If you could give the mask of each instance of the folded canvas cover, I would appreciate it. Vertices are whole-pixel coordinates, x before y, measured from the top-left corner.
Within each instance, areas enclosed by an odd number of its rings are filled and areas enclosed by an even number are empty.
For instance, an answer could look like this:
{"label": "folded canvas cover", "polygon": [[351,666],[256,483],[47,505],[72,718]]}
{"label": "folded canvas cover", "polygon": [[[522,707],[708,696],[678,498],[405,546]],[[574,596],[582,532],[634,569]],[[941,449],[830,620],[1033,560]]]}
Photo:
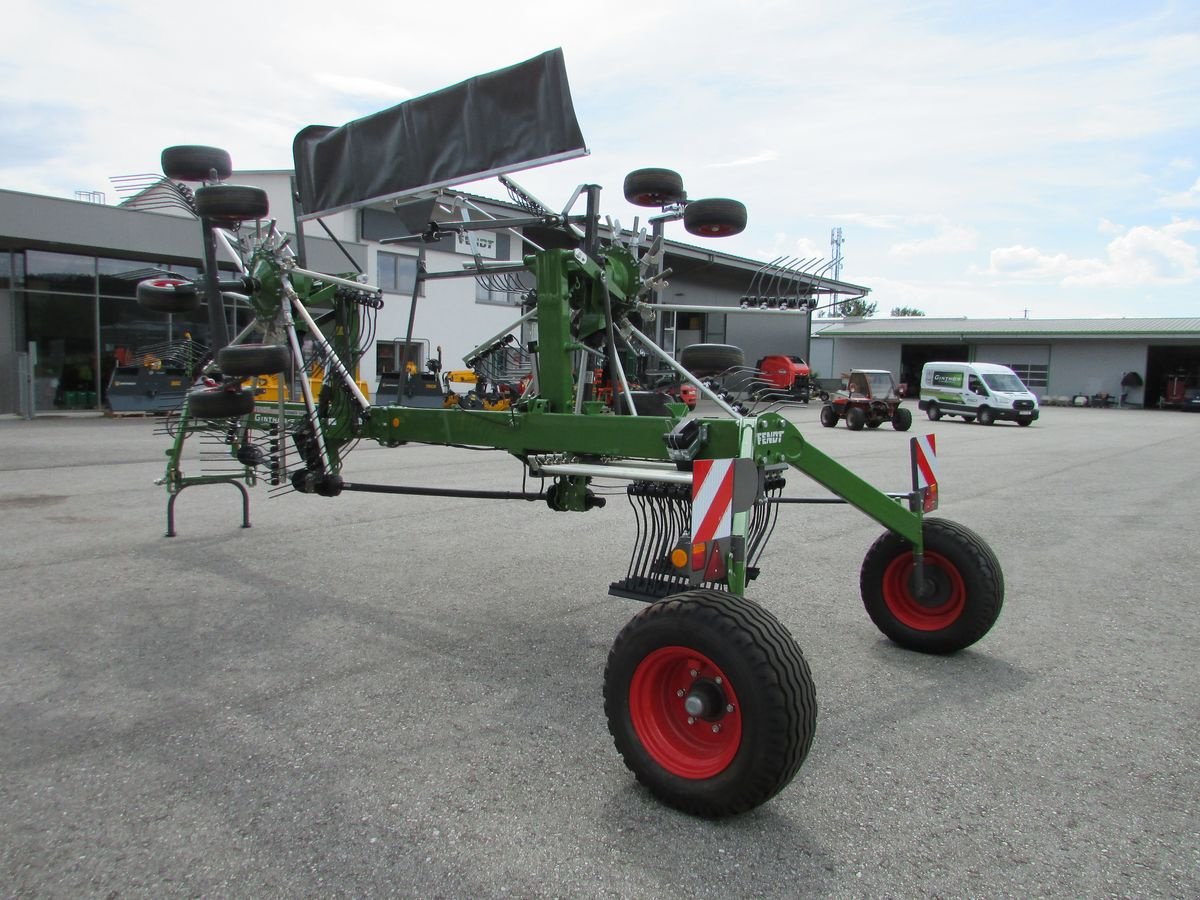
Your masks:
{"label": "folded canvas cover", "polygon": [[555,49],[513,66],[473,78],[337,127],[312,125],[301,130],[294,139],[293,152],[303,219],[374,203],[435,188],[585,155],[586,149],[573,108],[561,49]]}

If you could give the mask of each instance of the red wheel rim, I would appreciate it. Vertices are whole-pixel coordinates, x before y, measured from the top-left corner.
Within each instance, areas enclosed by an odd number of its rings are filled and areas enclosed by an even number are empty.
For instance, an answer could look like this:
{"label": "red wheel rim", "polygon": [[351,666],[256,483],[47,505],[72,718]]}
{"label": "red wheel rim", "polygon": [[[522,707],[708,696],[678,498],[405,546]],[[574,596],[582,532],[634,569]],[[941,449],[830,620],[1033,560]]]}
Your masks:
{"label": "red wheel rim", "polygon": [[[640,742],[656,763],[672,774],[689,779],[710,778],[725,770],[735,757],[741,742],[741,708],[733,689],[723,671],[706,656],[686,647],[670,646],[658,649],[647,655],[638,665],[632,676],[629,693],[631,722]],[[712,700],[703,716],[690,716],[685,704],[692,695]]]}
{"label": "red wheel rim", "polygon": [[150,279],[150,283],[154,288],[165,289],[169,288],[173,289],[189,283],[181,279],[163,278]]}
{"label": "red wheel rim", "polygon": [[926,551],[924,555],[925,578],[932,582],[932,592],[929,598],[917,598],[911,590],[910,579],[914,568],[912,553],[903,554],[894,559],[885,570],[882,583],[884,600],[888,608],[901,624],[918,631],[937,631],[950,626],[959,618],[965,606],[966,586],[957,568],[946,558],[938,554]]}

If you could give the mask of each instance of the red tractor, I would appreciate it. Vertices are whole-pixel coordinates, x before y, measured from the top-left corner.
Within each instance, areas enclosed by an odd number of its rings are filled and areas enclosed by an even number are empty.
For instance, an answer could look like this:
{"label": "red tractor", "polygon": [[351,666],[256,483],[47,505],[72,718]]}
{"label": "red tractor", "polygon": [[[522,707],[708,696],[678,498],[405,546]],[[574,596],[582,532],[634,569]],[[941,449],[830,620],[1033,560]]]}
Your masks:
{"label": "red tractor", "polygon": [[849,375],[846,389],[836,392],[822,408],[820,414],[821,425],[830,428],[835,427],[839,419],[844,419],[851,430],[861,430],[865,428],[877,428],[888,420],[896,431],[907,431],[912,423],[912,411],[902,406],[898,385],[890,372],[885,370],[854,369]]}
{"label": "red tractor", "polygon": [[757,364],[758,371],[754,383],[754,392],[757,397],[765,399],[795,399],[807,403],[811,395],[810,368],[800,356],[775,354],[763,357]]}

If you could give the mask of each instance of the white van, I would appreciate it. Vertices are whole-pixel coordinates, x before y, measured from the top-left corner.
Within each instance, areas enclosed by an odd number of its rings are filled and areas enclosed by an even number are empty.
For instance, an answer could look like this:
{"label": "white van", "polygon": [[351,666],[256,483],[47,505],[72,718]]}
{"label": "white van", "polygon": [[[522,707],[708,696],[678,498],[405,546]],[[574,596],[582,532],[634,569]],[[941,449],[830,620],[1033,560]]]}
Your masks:
{"label": "white van", "polygon": [[979,362],[928,362],[922,369],[918,407],[926,412],[930,420],[936,421],[943,415],[958,415],[969,421],[974,419],[985,426],[1001,419],[1016,421],[1020,426],[1027,426],[1039,417],[1038,401],[1011,369],[1001,365]]}

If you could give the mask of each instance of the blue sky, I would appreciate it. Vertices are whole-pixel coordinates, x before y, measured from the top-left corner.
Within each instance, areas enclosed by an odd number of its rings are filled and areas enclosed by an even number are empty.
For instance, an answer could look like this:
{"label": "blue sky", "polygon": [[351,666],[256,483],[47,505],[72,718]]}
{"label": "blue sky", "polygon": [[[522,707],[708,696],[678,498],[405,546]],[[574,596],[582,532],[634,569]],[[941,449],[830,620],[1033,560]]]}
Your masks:
{"label": "blue sky", "polygon": [[751,258],[829,257],[831,228],[843,229],[843,279],[870,287],[882,314],[897,305],[972,317],[1200,316],[1200,5],[1195,2],[774,2],[650,2],[639,5],[347,2],[264,4],[145,2],[18,2],[5,11],[5,51],[0,67],[0,188],[69,197],[77,190],[100,190],[117,200],[109,176],[156,171],[161,147],[182,142],[224,146],[242,168],[290,168],[291,139],[305,124],[336,124],[561,45],[590,157],[515,175],[521,184],[554,207],[583,181],[603,185],[603,209],[626,225],[647,214],[623,202],[620,183],[630,169],[661,165],[681,172],[690,197],[725,196],[746,202],[751,223],[744,233],[714,245]]}

